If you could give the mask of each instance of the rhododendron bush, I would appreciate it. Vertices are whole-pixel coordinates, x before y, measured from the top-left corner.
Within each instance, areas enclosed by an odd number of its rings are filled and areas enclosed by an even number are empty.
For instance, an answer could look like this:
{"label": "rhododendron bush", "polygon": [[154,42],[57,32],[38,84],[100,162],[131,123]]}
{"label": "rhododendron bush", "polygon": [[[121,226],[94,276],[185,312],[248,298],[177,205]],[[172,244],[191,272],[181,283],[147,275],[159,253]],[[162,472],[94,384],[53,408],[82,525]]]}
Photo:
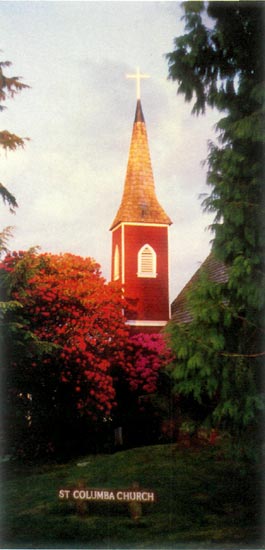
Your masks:
{"label": "rhododendron bush", "polygon": [[47,416],[55,426],[57,418],[63,423],[69,417],[72,424],[75,417],[87,416],[93,421],[106,421],[115,405],[115,392],[111,370],[113,366],[122,365],[127,332],[122,312],[124,304],[120,288],[114,283],[106,283],[100,272],[99,264],[89,258],[83,258],[69,254],[58,255],[46,254],[37,254],[33,251],[26,253],[15,253],[6,256],[0,266],[0,275],[13,300],[20,304],[15,325],[20,340],[30,334],[29,345],[19,345],[15,353],[9,350],[9,368],[14,375],[8,376],[12,381],[10,392],[16,396],[18,402],[24,401],[28,427],[33,426],[37,419],[39,429],[44,426],[47,433],[53,430],[40,416]]}
{"label": "rhododendron bush", "polygon": [[118,408],[115,412],[115,417],[117,424],[123,427],[124,443],[129,446],[134,445],[145,445],[158,443],[161,439],[161,430],[164,417],[170,407],[170,393],[167,374],[165,367],[170,361],[170,351],[163,333],[140,333],[129,336],[125,356],[125,361],[123,369],[123,376],[119,379],[116,387],[117,393]]}
{"label": "rhododendron bush", "polygon": [[155,393],[157,389],[159,374],[162,367],[169,363],[170,359],[170,352],[163,334],[159,333],[154,333],[150,334],[144,333],[140,333],[134,335],[129,338],[126,355],[126,361],[124,366],[125,374],[131,390],[135,391],[139,394],[146,394]]}
{"label": "rhododendron bush", "polygon": [[[84,258],[70,254],[56,255],[31,251],[8,254],[0,264],[0,286],[2,294],[2,303],[12,300],[13,307],[5,312],[0,320],[4,352],[3,363],[6,376],[5,385],[4,408],[8,415],[7,424],[12,437],[13,453],[34,456],[54,452],[64,454],[66,448],[83,451],[97,449],[102,450],[102,445],[97,447],[100,437],[105,441],[117,424],[126,428],[126,422],[137,430],[137,419],[142,426],[144,417],[147,424],[145,433],[150,433],[150,414],[147,419],[147,401],[143,410],[143,396],[148,398],[157,391],[160,372],[169,361],[169,353],[163,334],[142,334],[130,335],[123,313],[126,305],[120,286],[116,283],[107,283],[101,274],[99,265],[92,258]],[[134,441],[138,442],[136,433]]]}

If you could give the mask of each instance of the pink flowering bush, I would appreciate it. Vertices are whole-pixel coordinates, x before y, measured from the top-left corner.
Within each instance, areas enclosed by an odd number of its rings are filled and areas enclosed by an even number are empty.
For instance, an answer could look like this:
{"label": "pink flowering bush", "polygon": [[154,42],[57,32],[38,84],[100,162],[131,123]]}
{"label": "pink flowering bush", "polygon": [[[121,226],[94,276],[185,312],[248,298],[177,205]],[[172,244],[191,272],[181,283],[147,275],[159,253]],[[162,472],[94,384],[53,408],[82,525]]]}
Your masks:
{"label": "pink flowering bush", "polygon": [[160,370],[170,362],[170,352],[167,346],[164,334],[158,333],[150,334],[140,333],[130,337],[129,339],[124,368],[130,389],[135,392],[147,394],[155,393],[157,389],[158,379]]}

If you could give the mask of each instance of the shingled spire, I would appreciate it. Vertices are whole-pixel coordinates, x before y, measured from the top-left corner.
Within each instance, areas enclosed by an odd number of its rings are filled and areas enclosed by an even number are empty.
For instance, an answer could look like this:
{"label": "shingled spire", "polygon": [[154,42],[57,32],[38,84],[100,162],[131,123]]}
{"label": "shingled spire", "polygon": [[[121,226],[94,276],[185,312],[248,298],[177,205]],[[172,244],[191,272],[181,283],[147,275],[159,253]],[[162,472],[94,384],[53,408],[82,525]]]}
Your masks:
{"label": "shingled spire", "polygon": [[125,222],[165,224],[169,225],[172,223],[157,199],[149,150],[148,139],[140,98],[137,102],[128,162],[124,188],[121,204],[111,227],[111,231],[120,223]]}
{"label": "shingled spire", "polygon": [[166,324],[169,318],[169,271],[168,232],[171,221],[157,200],[150,156],[145,122],[140,99],[140,79],[149,77],[137,70],[136,74],[126,75],[136,80],[137,92],[137,102],[122,200],[115,218],[111,227],[112,233],[112,242],[111,277],[113,281],[119,281],[122,285],[127,306],[125,312],[126,321],[132,332],[147,332],[152,333],[160,331]]}

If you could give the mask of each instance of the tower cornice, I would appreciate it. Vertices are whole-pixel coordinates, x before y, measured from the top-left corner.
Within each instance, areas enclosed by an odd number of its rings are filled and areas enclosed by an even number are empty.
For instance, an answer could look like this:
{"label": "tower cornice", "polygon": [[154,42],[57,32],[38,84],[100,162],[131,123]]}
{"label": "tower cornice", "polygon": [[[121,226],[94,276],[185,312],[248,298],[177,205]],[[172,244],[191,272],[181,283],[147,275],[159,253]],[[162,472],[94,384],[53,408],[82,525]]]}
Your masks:
{"label": "tower cornice", "polygon": [[151,222],[147,223],[139,222],[121,222],[114,227],[113,226],[113,230],[117,230],[118,229],[122,226],[139,226],[144,227],[142,226],[149,227],[167,227],[170,225],[167,223],[161,223]]}

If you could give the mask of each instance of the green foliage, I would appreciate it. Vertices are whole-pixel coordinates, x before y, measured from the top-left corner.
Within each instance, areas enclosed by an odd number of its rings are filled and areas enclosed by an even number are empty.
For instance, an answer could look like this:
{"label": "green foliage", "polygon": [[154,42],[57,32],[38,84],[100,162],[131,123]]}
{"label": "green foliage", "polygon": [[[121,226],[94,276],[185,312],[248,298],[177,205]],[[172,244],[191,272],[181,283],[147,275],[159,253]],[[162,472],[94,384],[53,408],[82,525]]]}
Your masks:
{"label": "green foliage", "polygon": [[200,401],[205,394],[213,398],[212,423],[227,427],[235,440],[241,442],[249,436],[253,442],[260,416],[260,411],[263,407],[261,364],[264,355],[265,283],[264,269],[265,249],[265,198],[263,186],[263,158],[265,133],[264,52],[262,45],[263,36],[264,4],[260,2],[184,2],[186,33],[175,40],[175,50],[167,55],[170,79],[179,81],[178,93],[183,93],[187,101],[194,101],[193,113],[204,113],[207,106],[214,107],[224,114],[216,126],[218,143],[209,143],[207,183],[212,189],[211,194],[203,200],[203,208],[216,214],[211,228],[213,232],[213,252],[217,259],[225,263],[228,271],[228,282],[223,284],[213,284],[210,279],[202,281],[193,290],[190,303],[193,320],[189,326],[174,326],[170,328],[174,350],[178,358],[173,374],[179,391],[192,394]]}
{"label": "green foliage", "polygon": [[233,451],[238,450],[246,456],[250,457],[259,443],[261,435],[258,431],[261,411],[263,411],[265,402],[260,386],[262,374],[262,356],[256,353],[257,340],[256,335],[257,327],[246,323],[246,319],[242,319],[230,304],[228,298],[229,292],[227,283],[219,284],[214,283],[207,278],[206,274],[202,272],[200,279],[189,292],[187,306],[193,317],[191,323],[179,324],[171,322],[167,329],[170,334],[172,349],[177,359],[168,368],[174,383],[175,392],[183,396],[191,397],[201,405],[209,403],[203,420],[206,426],[213,426],[228,432],[232,435]]}
{"label": "green foliage", "polygon": [[169,66],[169,77],[179,83],[178,93],[183,93],[187,101],[194,99],[193,111],[197,114],[204,112],[207,105],[223,110],[239,107],[239,90],[247,95],[250,80],[252,91],[244,105],[240,106],[244,113],[252,111],[251,104],[252,99],[260,100],[264,95],[260,85],[264,69],[264,64],[262,44],[263,32],[263,11],[264,7],[260,2],[245,3],[231,2],[227,4],[220,2],[183,2],[185,25],[186,34],[175,39],[175,50],[167,55]]}
{"label": "green foliage", "polygon": [[[261,307],[264,303],[264,278],[261,279],[260,268],[264,266],[264,251],[265,211],[263,184],[263,152],[265,120],[264,61],[262,44],[264,5],[258,2],[246,3],[229,2],[229,4],[210,2],[206,6],[202,3],[184,2],[186,29],[186,34],[175,41],[176,49],[168,55],[170,78],[179,82],[179,93],[184,93],[186,100],[194,100],[193,110],[198,114],[205,111],[207,105],[214,107],[227,114],[216,124],[220,146],[211,143],[207,160],[208,170],[207,182],[212,188],[212,193],[203,201],[204,208],[215,213],[215,221],[212,227],[214,234],[214,248],[219,258],[232,265],[239,254],[248,260],[248,270],[238,272],[235,284],[238,288],[247,276],[246,286],[251,286],[254,280],[260,291],[255,298],[254,307]],[[248,294],[252,302],[255,293],[246,289],[244,295],[248,305]],[[209,18],[209,29],[204,22],[206,14]],[[258,279],[262,282],[262,286],[257,285]]]}
{"label": "green foliage", "polygon": [[4,203],[9,205],[9,208],[12,213],[14,213],[14,209],[18,207],[18,206],[17,202],[15,198],[1,182],[0,185],[0,194]]}
{"label": "green foliage", "polygon": [[[16,76],[8,77],[3,71],[11,66],[10,61],[0,62],[0,112],[6,107],[2,104],[9,98],[14,98],[15,95],[24,89],[30,87],[21,82],[21,78]],[[0,131],[0,147],[6,151],[13,151],[19,147],[23,147],[26,139],[29,138],[22,138],[6,130]],[[0,185],[0,194],[4,202],[9,205],[10,212],[14,212],[14,209],[18,207],[15,197],[7,189],[1,182]]]}
{"label": "green foliage", "polygon": [[[9,98],[13,98],[19,92],[28,87],[27,85],[22,83],[20,77],[9,77],[4,74],[3,70],[11,66],[9,61],[0,62],[0,112],[6,107],[2,104]],[[3,346],[4,334],[7,326],[5,319],[8,312],[13,312],[21,306],[17,300],[8,300],[0,295],[0,351],[4,357],[4,353],[1,346]],[[0,146],[5,152],[9,150],[13,151],[19,147],[23,147],[26,138],[22,138],[5,130],[0,132]],[[4,203],[8,205],[10,212],[14,213],[18,205],[15,197],[0,181],[0,195]],[[8,252],[7,242],[11,235],[12,235],[10,226],[0,231],[0,259],[3,254]],[[0,384],[2,381],[3,373],[0,374]]]}

